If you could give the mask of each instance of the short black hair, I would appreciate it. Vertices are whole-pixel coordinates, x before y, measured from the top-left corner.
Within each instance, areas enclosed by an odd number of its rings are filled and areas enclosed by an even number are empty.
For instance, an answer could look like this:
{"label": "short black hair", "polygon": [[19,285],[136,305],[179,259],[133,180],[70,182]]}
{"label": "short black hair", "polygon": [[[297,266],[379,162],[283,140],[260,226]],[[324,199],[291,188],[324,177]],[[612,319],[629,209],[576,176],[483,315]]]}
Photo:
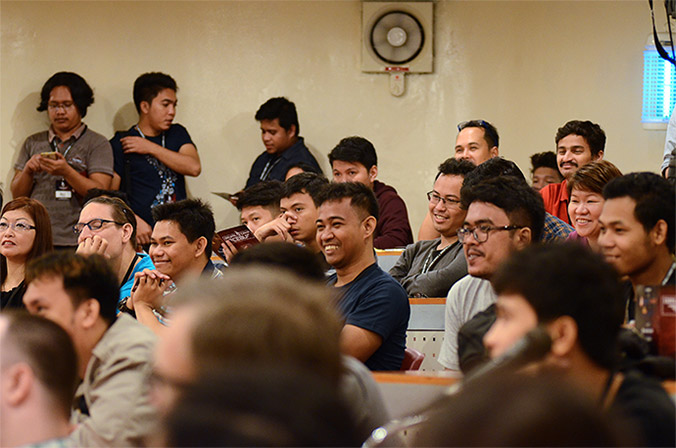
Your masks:
{"label": "short black hair", "polygon": [[479,165],[472,171],[465,176],[463,183],[463,188],[469,188],[478,183],[488,179],[504,176],[512,176],[526,183],[526,179],[523,173],[515,163],[502,157],[495,157],[486,161]]}
{"label": "short black hair", "polygon": [[664,220],[668,225],[667,240],[667,246],[670,253],[674,254],[675,235],[676,231],[675,224],[675,210],[676,190],[674,184],[654,173],[648,172],[634,172],[611,180],[603,189],[603,196],[605,200],[624,197],[629,197],[635,202],[634,215],[647,232],[651,231],[659,220]]}
{"label": "short black hair", "polygon": [[464,184],[461,190],[461,206],[467,210],[472,202],[482,202],[491,204],[503,210],[508,217],[511,224],[531,228],[531,242],[540,241],[544,228],[545,210],[541,195],[530,187],[526,182],[512,176],[504,176],[487,179],[468,188]]}
{"label": "short black hair", "polygon": [[260,206],[270,210],[273,215],[279,214],[280,206],[280,200],[282,196],[283,188],[282,182],[275,180],[268,180],[259,182],[238,193],[238,198],[235,204],[240,211],[246,207]]}
{"label": "short black hair", "polygon": [[276,270],[280,269],[285,270],[289,270],[302,278],[313,281],[323,282],[325,279],[324,269],[322,267],[322,261],[319,256],[308,249],[288,242],[276,241],[252,246],[235,254],[230,263],[230,266],[260,265]]}
{"label": "short black hair", "polygon": [[373,166],[377,166],[377,155],[373,144],[365,138],[357,136],[350,136],[342,139],[332,150],[328,155],[331,166],[334,161],[341,161],[353,163],[361,163],[368,171]]}
{"label": "short black hair", "polygon": [[290,178],[284,182],[283,187],[282,198],[287,198],[296,193],[306,193],[310,195],[315,205],[318,206],[318,202],[320,195],[323,190],[330,182],[322,175],[314,173],[304,172]]}
{"label": "short black hair", "polygon": [[372,190],[365,185],[355,182],[349,182],[339,183],[331,182],[322,192],[317,203],[317,207],[321,206],[323,203],[331,201],[339,201],[345,198],[350,198],[350,205],[354,208],[361,209],[363,217],[373,216],[377,220],[379,216],[378,202]]}
{"label": "short black hair", "polygon": [[554,169],[560,175],[558,168],[556,157],[556,153],[552,151],[543,152],[534,154],[533,153],[530,157],[532,167],[531,169],[531,173],[534,173],[537,169],[542,167]]}
{"label": "short black hair", "polygon": [[304,172],[308,172],[320,174],[323,174],[321,170],[315,166],[305,162],[299,162],[292,164],[287,170],[287,172],[294,168],[298,168]]}
{"label": "short black hair", "polygon": [[499,146],[499,135],[497,130],[495,126],[488,122],[484,120],[469,120],[458,125],[458,131],[462,131],[466,128],[472,127],[484,129],[484,139],[490,148]]}
{"label": "short black hair", "polygon": [[604,368],[613,368],[618,360],[617,338],[624,318],[624,299],[618,274],[601,256],[578,244],[570,243],[552,245],[536,245],[517,252],[501,265],[492,278],[491,282],[497,294],[518,294],[524,297],[534,310],[540,323],[546,323],[562,316],[569,316],[575,320],[578,328],[578,340],[582,349],[592,361]]}
{"label": "short black hair", "polygon": [[476,168],[476,166],[467,160],[462,159],[448,158],[443,162],[439,165],[437,174],[435,180],[439,178],[442,175],[453,175],[465,177],[465,176]]}
{"label": "short black hair", "polygon": [[116,274],[106,259],[102,256],[96,254],[85,257],[68,251],[56,251],[44,255],[30,262],[26,269],[26,285],[41,277],[54,277],[62,279],[64,289],[70,298],[74,308],[90,298],[96,299],[99,304],[99,315],[108,323],[112,323],[116,317],[120,285]]}
{"label": "short black hair", "polygon": [[58,72],[50,77],[43,86],[41,90],[41,100],[37,110],[41,112],[47,110],[50,94],[53,89],[60,86],[64,86],[68,88],[75,104],[81,117],[85,117],[89,106],[94,103],[94,96],[92,88],[88,85],[84,78],[77,74],[72,72]]}
{"label": "short black hair", "polygon": [[140,75],[135,81],[133,88],[133,100],[138,113],[141,111],[140,106],[142,102],[152,103],[152,100],[163,90],[170,89],[177,93],[178,88],[175,80],[169,75],[159,72],[151,72]]}
{"label": "short black hair", "polygon": [[601,151],[604,151],[606,141],[606,137],[605,133],[599,125],[590,121],[573,120],[568,122],[563,126],[558,129],[555,137],[555,141],[558,147],[559,141],[569,135],[578,135],[584,138],[589,146],[592,156],[596,157]]}
{"label": "short black hair", "polygon": [[281,127],[287,131],[290,131],[292,124],[296,129],[296,136],[298,136],[300,132],[300,128],[295,104],[284,97],[276,97],[268,100],[263,104],[259,108],[255,115],[255,120],[257,121],[278,119]]}
{"label": "short black hair", "polygon": [[155,206],[152,210],[152,215],[155,222],[164,221],[172,221],[177,223],[181,232],[186,236],[187,240],[191,243],[201,237],[206,238],[207,242],[205,252],[208,259],[211,255],[212,249],[212,241],[214,237],[215,229],[215,223],[213,213],[211,207],[207,204],[198,199],[187,199],[172,203],[168,203]]}

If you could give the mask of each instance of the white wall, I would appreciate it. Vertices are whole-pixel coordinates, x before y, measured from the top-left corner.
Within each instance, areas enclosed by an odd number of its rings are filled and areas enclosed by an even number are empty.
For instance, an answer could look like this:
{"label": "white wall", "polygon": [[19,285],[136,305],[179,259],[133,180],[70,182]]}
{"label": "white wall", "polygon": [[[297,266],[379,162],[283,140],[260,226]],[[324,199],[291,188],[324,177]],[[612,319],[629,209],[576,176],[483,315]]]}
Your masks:
{"label": "white wall", "polygon": [[623,170],[659,170],[665,132],[641,129],[642,52],[650,29],[647,1],[602,2],[440,1],[435,4],[435,73],[427,75],[407,75],[407,93],[399,99],[388,94],[388,76],[360,73],[360,1],[311,1],[63,2],[1,1],[0,6],[1,47],[0,58],[0,178],[7,193],[13,170],[13,163],[25,137],[48,126],[46,115],[35,112],[42,83],[55,71],[66,70],[81,73],[95,89],[96,100],[85,120],[91,128],[108,136],[136,121],[130,90],[136,76],[147,71],[166,71],[180,83],[178,120],[188,128],[202,156],[202,176],[188,181],[190,194],[208,199],[214,207],[219,228],[237,222],[236,209],[209,191],[235,191],[244,185],[251,162],[263,149],[253,114],[268,97],[283,95],[295,102],[299,111],[301,132],[326,171],[326,155],[344,135],[361,135],[371,140],[378,150],[380,179],[395,186],[406,201],[415,233],[427,209],[424,194],[430,187],[438,164],[450,155],[458,121],[481,117],[495,123],[501,134],[501,154],[516,161],[527,173],[529,154],[554,148],[553,137],[557,128],[569,119],[590,119],[601,124],[609,136],[605,156]]}

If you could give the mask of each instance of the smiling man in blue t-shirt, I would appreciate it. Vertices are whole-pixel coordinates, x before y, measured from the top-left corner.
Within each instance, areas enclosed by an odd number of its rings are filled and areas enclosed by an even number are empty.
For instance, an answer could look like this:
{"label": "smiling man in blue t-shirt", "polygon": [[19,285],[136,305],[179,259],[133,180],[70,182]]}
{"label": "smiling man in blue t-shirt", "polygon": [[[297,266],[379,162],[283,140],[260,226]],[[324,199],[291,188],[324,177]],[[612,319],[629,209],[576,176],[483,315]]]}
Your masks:
{"label": "smiling man in blue t-shirt", "polygon": [[328,263],[335,268],[336,273],[330,277],[328,283],[339,289],[342,295],[338,305],[346,320],[341,335],[341,347],[343,352],[360,360],[371,370],[399,370],[404,357],[406,333],[410,312],[410,308],[406,291],[392,277],[377,266],[373,248],[373,235],[377,224],[378,210],[377,200],[369,187],[358,183],[331,183],[318,200],[317,241]]}

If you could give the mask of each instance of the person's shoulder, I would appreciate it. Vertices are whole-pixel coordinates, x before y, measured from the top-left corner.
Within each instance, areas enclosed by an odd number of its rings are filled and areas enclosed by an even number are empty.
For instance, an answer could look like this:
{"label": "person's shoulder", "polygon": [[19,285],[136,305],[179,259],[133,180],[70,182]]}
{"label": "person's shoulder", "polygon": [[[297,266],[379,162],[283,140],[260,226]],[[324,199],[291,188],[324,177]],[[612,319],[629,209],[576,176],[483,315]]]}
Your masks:
{"label": "person's shoulder", "polygon": [[540,190],[540,194],[544,199],[557,197],[562,193],[560,192],[566,188],[566,180],[561,181],[563,182],[549,184],[544,187]]}
{"label": "person's shoulder", "polygon": [[385,291],[389,294],[402,296],[407,299],[408,297],[406,291],[397,280],[396,280],[388,273],[375,264],[366,269],[371,270],[364,279],[363,284],[368,286],[369,290],[376,291],[380,289]]}
{"label": "person's shoulder", "polygon": [[378,180],[374,180],[373,190],[376,195],[399,196],[395,188]]}
{"label": "person's shoulder", "polygon": [[172,123],[168,131],[167,130],[167,134],[171,135],[172,134],[188,134],[188,130],[182,125],[178,123]]}
{"label": "person's shoulder", "polygon": [[465,292],[471,289],[477,289],[475,288],[485,287],[487,283],[490,287],[490,281],[486,280],[476,277],[467,274],[456,282],[449,291],[449,296],[453,293],[457,294],[461,292]]}
{"label": "person's shoulder", "polygon": [[43,142],[48,140],[49,131],[47,130],[43,130],[45,131],[40,131],[35,133],[28,136],[25,141],[25,145],[26,145],[37,142]]}
{"label": "person's shoulder", "polygon": [[104,143],[109,143],[109,141],[105,136],[100,133],[97,132],[89,127],[87,127],[87,129],[82,136],[83,137],[84,137],[91,142],[99,143],[106,142]]}
{"label": "person's shoulder", "polygon": [[126,353],[126,356],[132,357],[134,353],[140,354],[144,359],[147,355],[151,356],[157,339],[156,335],[146,326],[142,324],[127,314],[121,313],[116,319],[114,323],[108,329],[95,348],[93,353],[98,356],[103,357],[107,354],[114,353],[115,354]]}

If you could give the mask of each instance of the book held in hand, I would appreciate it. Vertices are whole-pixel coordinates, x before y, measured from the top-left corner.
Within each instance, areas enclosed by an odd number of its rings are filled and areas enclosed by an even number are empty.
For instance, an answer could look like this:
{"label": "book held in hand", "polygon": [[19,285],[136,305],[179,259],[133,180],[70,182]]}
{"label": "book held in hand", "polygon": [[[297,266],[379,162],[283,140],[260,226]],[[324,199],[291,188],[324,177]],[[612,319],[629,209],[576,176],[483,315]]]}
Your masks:
{"label": "book held in hand", "polygon": [[247,226],[243,225],[239,225],[231,228],[226,229],[216,232],[212,246],[214,251],[225,260],[225,256],[222,251],[221,246],[221,242],[230,241],[235,247],[239,251],[260,243],[259,241]]}

